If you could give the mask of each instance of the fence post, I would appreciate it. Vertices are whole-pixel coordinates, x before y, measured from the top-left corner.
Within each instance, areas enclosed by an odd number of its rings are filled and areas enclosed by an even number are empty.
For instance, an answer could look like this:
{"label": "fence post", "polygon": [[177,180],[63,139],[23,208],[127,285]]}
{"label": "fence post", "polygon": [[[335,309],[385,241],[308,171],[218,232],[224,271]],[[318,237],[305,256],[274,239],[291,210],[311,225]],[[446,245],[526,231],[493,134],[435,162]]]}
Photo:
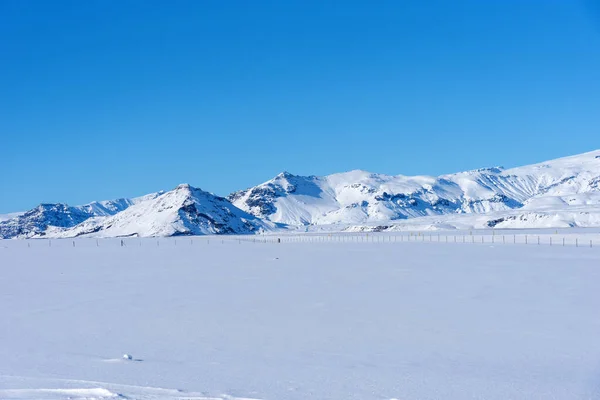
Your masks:
{"label": "fence post", "polygon": [[537,239],[538,245],[540,245],[540,237],[539,235]]}
{"label": "fence post", "polygon": [[578,247],[578,238],[576,238],[576,247]]}
{"label": "fence post", "polygon": [[75,247],[75,241],[72,241],[73,247]]}
{"label": "fence post", "polygon": [[527,234],[526,236],[525,234],[525,244],[528,244]]}
{"label": "fence post", "polygon": [[565,245],[565,239],[563,236],[562,243],[563,248]]}
{"label": "fence post", "polygon": [[552,246],[552,237],[550,237],[550,246]]}
{"label": "fence post", "polygon": [[502,238],[503,240],[503,244],[505,244],[505,237],[503,234]]}

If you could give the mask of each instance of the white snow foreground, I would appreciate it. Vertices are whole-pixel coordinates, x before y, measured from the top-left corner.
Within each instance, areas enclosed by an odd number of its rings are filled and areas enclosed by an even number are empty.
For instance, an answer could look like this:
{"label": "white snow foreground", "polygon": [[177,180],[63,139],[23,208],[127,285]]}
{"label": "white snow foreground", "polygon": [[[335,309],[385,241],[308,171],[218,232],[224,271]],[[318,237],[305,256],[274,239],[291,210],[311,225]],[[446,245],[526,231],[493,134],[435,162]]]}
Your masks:
{"label": "white snow foreground", "polygon": [[[486,399],[575,400],[600,398],[600,320],[598,316],[600,269],[600,248],[475,244],[424,242],[307,242],[255,243],[237,238],[212,237],[203,239],[153,239],[132,239],[122,248],[119,240],[105,239],[98,248],[94,240],[54,241],[51,247],[39,240],[28,247],[17,241],[6,241],[0,251],[3,272],[0,281],[0,398],[24,400],[109,399],[232,399],[243,398],[285,400],[327,399],[336,400],[440,400]],[[122,358],[123,353],[134,355],[130,361]]]}

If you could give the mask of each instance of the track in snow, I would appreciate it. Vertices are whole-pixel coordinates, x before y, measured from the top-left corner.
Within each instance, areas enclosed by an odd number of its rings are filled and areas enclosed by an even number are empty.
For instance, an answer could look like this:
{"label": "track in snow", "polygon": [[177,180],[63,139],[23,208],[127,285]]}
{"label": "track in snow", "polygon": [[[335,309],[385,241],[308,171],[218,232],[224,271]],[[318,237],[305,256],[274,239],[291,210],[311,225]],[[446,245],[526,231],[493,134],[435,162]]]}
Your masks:
{"label": "track in snow", "polygon": [[[116,384],[101,382],[61,379],[38,379],[10,376],[0,376],[0,399],[7,400],[107,400],[111,399],[136,400],[261,400],[250,398],[236,397],[226,394],[215,396],[201,393],[187,392],[180,390]],[[25,386],[29,388],[18,388]]]}

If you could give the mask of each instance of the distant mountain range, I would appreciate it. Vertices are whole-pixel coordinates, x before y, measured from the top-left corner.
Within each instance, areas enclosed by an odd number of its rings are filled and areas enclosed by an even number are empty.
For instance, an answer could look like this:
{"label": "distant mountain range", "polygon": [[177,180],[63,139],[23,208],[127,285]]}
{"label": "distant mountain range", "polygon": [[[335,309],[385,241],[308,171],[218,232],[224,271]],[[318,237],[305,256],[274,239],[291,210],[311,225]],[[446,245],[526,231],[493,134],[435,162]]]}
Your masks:
{"label": "distant mountain range", "polygon": [[423,229],[580,227],[600,226],[600,150],[513,169],[495,167],[439,176],[394,176],[371,173],[359,170],[325,176],[299,176],[284,172],[258,186],[235,192],[224,198],[185,184],[166,192],[159,192],[136,198],[104,201],[74,207],[63,204],[43,204],[24,213],[0,216],[0,238],[86,237],[164,236],[218,234],[245,234],[281,230],[343,230],[347,231]]}

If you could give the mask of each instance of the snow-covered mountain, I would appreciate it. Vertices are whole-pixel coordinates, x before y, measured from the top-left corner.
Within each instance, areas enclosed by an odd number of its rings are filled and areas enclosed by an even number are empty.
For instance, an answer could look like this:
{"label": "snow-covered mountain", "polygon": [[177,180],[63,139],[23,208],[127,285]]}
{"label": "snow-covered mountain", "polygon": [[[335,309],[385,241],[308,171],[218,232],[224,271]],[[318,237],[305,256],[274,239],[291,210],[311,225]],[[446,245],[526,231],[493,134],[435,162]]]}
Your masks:
{"label": "snow-covered mountain", "polygon": [[235,207],[226,199],[183,183],[173,190],[131,206],[123,211],[111,216],[91,218],[80,224],[70,229],[51,228],[47,233],[55,237],[71,237],[82,236],[105,237],[202,235],[207,234],[246,234],[273,228],[275,224],[263,221]]}
{"label": "snow-covered mountain", "polygon": [[43,204],[31,210],[0,221],[0,238],[99,236],[161,236],[242,233],[249,233],[282,228],[350,230],[513,228],[600,226],[600,150],[523,167],[508,169],[494,167],[439,176],[412,176],[375,174],[359,170],[325,176],[298,176],[285,172],[258,186],[233,193],[226,199],[187,185],[181,185],[168,192],[160,192],[137,198],[97,202],[73,207],[63,204]]}
{"label": "snow-covered mountain", "polygon": [[163,193],[161,192],[130,199],[124,198],[115,200],[97,201],[81,206],[69,206],[61,203],[53,204],[41,204],[35,208],[23,213],[19,213],[11,218],[4,220],[0,220],[0,239],[15,238],[38,237],[44,236],[48,228],[52,227],[61,228],[71,228],[93,217],[104,217],[114,215],[126,209],[132,205],[152,199]]}
{"label": "snow-covered mountain", "polygon": [[314,176],[296,176],[285,172],[258,186],[231,194],[228,198],[238,207],[261,218],[289,225],[314,225],[375,223],[419,217],[452,214],[483,214],[518,209],[533,210],[580,205],[600,206],[600,150],[575,156],[563,158],[538,164],[506,170],[500,167],[482,169],[435,177],[429,176],[393,176],[371,173],[360,170],[320,177]]}

